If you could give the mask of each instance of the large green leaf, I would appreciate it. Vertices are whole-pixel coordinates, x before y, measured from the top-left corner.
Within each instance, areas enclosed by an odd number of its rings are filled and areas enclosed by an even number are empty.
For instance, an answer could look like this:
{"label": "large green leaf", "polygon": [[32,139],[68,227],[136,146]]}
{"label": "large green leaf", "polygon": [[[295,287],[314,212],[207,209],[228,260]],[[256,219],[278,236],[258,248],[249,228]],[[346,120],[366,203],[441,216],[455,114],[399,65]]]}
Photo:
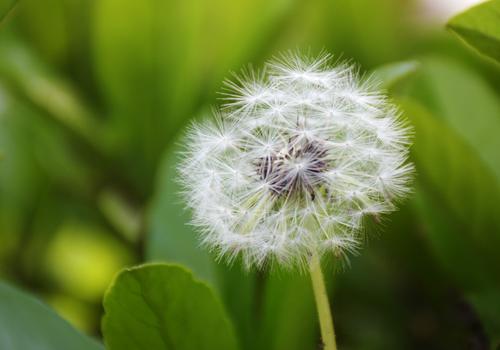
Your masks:
{"label": "large green leaf", "polygon": [[496,93],[483,79],[470,69],[452,60],[439,57],[431,57],[423,59],[419,70],[407,85],[406,94],[415,98],[433,113],[435,117],[440,118],[456,132],[476,153],[485,165],[500,179],[500,158],[497,153],[500,148],[500,139],[497,135],[500,131],[500,101]]}
{"label": "large green leaf", "polygon": [[0,349],[9,350],[98,350],[103,348],[98,343],[87,337],[79,333],[74,329],[65,321],[60,318],[50,309],[38,300],[27,294],[9,285],[4,282],[0,282]]}
{"label": "large green leaf", "polygon": [[[424,189],[423,185],[419,184],[415,200],[416,210],[422,220],[423,230],[434,253],[443,268],[460,288],[465,299],[473,306],[479,317],[485,330],[493,344],[497,344],[492,349],[500,344],[500,302],[498,297],[500,293],[500,282],[495,268],[499,263],[491,246],[498,246],[498,237],[489,240],[487,232],[478,232],[469,228],[462,218],[454,218],[446,204],[439,200],[439,192],[434,193],[432,188]],[[499,226],[493,226],[489,229],[499,231]]]}
{"label": "large green leaf", "polygon": [[218,264],[217,269],[217,286],[228,313],[235,326],[242,349],[251,350],[255,349],[256,339],[256,332],[258,328],[259,301],[261,300],[262,286],[264,282],[264,275],[255,272],[243,270],[241,263],[237,262],[230,266],[222,263]]}
{"label": "large green leaf", "polygon": [[238,348],[232,325],[226,317],[223,307],[211,289],[205,284],[194,279],[189,271],[179,266],[163,264],[152,264],[124,270],[117,278],[106,295],[104,301],[105,315],[103,321],[103,332],[106,345],[109,350],[162,350],[169,349],[176,350],[207,349],[233,350]]}
{"label": "large green leaf", "polygon": [[[402,106],[415,127],[416,139],[412,152],[418,171],[415,207],[421,218],[422,226],[432,250],[445,270],[449,273],[468,299],[476,308],[481,317],[489,334],[493,337],[500,337],[500,314],[490,310],[500,310],[500,302],[492,303],[491,293],[500,293],[500,280],[497,269],[500,264],[497,248],[500,244],[500,193],[497,180],[492,172],[477,156],[474,149],[443,121],[433,115],[420,105],[410,101],[403,101]],[[489,303],[484,303],[484,298],[488,298]]]}
{"label": "large green leaf", "polygon": [[317,317],[310,279],[308,274],[293,273],[289,271],[269,275],[262,286],[261,305],[258,305],[258,345],[253,348],[271,350],[316,350],[320,341]]}
{"label": "large green leaf", "polygon": [[500,61],[500,0],[492,0],[476,6],[456,16],[449,21],[447,25],[449,28],[468,44],[482,53],[493,58],[497,61]]}
{"label": "large green leaf", "polygon": [[148,217],[149,227],[148,239],[146,243],[146,259],[150,261],[163,261],[179,263],[191,268],[196,276],[212,283],[213,286],[217,286],[215,262],[205,249],[201,248],[195,228],[189,225],[190,213],[185,207],[183,200],[180,195],[181,190],[178,179],[178,173],[176,167],[179,162],[179,147],[174,147],[168,152],[159,169],[155,195],[150,206]]}

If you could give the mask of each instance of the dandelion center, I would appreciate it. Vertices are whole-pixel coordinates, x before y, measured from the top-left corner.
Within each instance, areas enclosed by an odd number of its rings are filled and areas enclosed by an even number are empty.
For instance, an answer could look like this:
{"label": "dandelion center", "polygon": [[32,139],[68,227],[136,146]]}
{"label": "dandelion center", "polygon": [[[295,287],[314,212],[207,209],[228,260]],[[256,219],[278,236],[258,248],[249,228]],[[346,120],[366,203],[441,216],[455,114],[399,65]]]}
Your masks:
{"label": "dandelion center", "polygon": [[260,158],[257,162],[257,173],[261,179],[267,183],[272,193],[277,196],[301,196],[308,194],[314,200],[314,192],[316,188],[321,186],[322,180],[322,173],[328,170],[328,164],[326,159],[327,149],[318,141],[312,141],[308,139],[302,139],[299,137],[291,137],[285,146],[277,152],[272,153],[268,156]]}

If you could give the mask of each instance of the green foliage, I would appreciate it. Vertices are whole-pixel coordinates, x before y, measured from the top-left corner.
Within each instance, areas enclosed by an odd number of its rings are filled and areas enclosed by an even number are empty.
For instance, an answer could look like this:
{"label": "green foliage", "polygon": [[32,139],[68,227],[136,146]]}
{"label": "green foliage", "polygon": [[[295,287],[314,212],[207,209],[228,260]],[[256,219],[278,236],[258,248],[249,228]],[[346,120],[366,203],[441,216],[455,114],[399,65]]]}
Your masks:
{"label": "green foliage", "polygon": [[319,329],[316,320],[316,311],[308,274],[299,275],[289,272],[283,273],[275,273],[267,278],[262,288],[262,303],[260,307],[260,319],[257,323],[259,327],[259,342],[257,348],[262,349],[283,350],[287,349],[296,350],[316,350],[319,343]]}
{"label": "green foliage", "polygon": [[217,286],[216,269],[214,259],[200,246],[197,234],[192,226],[188,225],[190,214],[186,209],[180,194],[180,187],[176,178],[178,173],[176,167],[180,157],[180,148],[168,151],[160,167],[156,195],[152,201],[149,212],[149,233],[146,248],[146,256],[148,260],[153,261],[161,260],[183,264],[192,270],[198,278],[211,282],[212,286]]}
{"label": "green foliage", "polygon": [[16,5],[17,1],[18,0],[0,0],[0,24],[3,20],[13,8]]}
{"label": "green foliage", "polygon": [[[486,292],[485,298],[493,291],[500,294],[500,279],[496,268],[500,263],[496,248],[500,243],[500,221],[496,205],[500,200],[500,194],[497,189],[497,181],[489,169],[474,157],[473,150],[455,133],[449,129],[437,118],[417,104],[404,101],[402,105],[412,121],[416,134],[420,135],[413,149],[414,156],[419,172],[415,203],[417,213],[423,218],[425,232],[432,250],[442,265],[451,275],[475,306],[479,306],[477,310],[493,340],[500,336],[499,318],[483,308],[481,293]],[[489,301],[488,307],[499,311],[500,303]],[[436,137],[440,139],[440,149],[434,149]],[[467,256],[479,258],[463,259]]]}
{"label": "green foliage", "polygon": [[500,62],[500,27],[499,23],[500,9],[500,0],[491,0],[470,9],[462,13],[451,19],[448,23],[448,28],[454,32],[468,44],[483,54],[488,56]]}
{"label": "green foliage", "polygon": [[[415,130],[412,158],[417,168],[415,193],[400,211],[386,220],[379,236],[369,226],[369,244],[352,261],[352,267],[335,275],[327,268],[328,279],[337,279],[331,294],[341,349],[466,349],[471,342],[481,349],[493,348],[500,341],[500,281],[497,273],[500,221],[500,137],[500,75],[497,67],[477,58],[429,23],[418,26],[406,19],[414,15],[413,3],[396,0],[309,1],[285,0],[206,1],[120,0],[23,0],[13,8],[14,0],[0,0],[0,275],[35,290],[68,319],[77,304],[74,323],[93,335],[99,335],[100,297],[113,272],[131,262],[160,261],[185,265],[193,274],[172,265],[149,265],[122,271],[106,297],[104,331],[109,349],[165,349],[161,334],[168,334],[176,349],[201,348],[192,343],[205,336],[205,348],[278,349],[318,349],[320,339],[308,276],[290,272],[244,271],[238,262],[229,268],[200,246],[175,181],[181,130],[194,117],[206,115],[210,105],[218,105],[217,95],[226,77],[249,62],[258,66],[278,51],[298,48],[315,54],[323,48],[340,58],[359,62],[362,75],[375,77],[397,102]],[[13,350],[102,348],[75,331],[40,302],[0,282],[0,348]],[[448,28],[479,52],[500,61],[500,1],[493,0],[471,9],[449,21]],[[456,311],[463,304],[467,312]]]}
{"label": "green foliage", "polygon": [[415,128],[415,144],[412,151],[418,170],[415,208],[420,217],[430,246],[441,265],[461,288],[466,299],[474,305],[493,343],[498,342],[500,335],[500,304],[490,296],[500,294],[500,280],[496,268],[500,263],[496,252],[500,242],[500,218],[497,204],[500,200],[500,172],[497,153],[500,146],[497,134],[500,129],[500,105],[498,97],[488,84],[468,69],[450,60],[434,57],[424,59],[416,76],[399,92],[420,102],[403,101],[402,107]]}
{"label": "green foliage", "polygon": [[228,320],[221,304],[211,289],[205,284],[195,280],[189,271],[179,266],[162,264],[152,264],[125,270],[116,279],[104,299],[105,315],[103,321],[103,332],[106,345],[109,350],[158,349],[176,349],[180,350],[195,349],[210,349],[233,350],[238,348],[232,325]]}
{"label": "green foliage", "polygon": [[182,125],[194,114],[202,101],[213,92],[230,69],[235,69],[248,60],[250,49],[260,46],[291,1],[275,1],[272,6],[266,6],[267,12],[261,16],[262,0],[240,3],[224,0],[206,2],[200,0],[176,2],[157,0],[136,1],[132,0],[105,0],[96,2],[93,45],[98,78],[110,107],[112,128],[116,147],[127,150],[127,156],[133,158],[132,174],[143,190],[150,190],[151,176],[164,148]]}
{"label": "green foliage", "polygon": [[496,136],[500,126],[500,102],[497,95],[484,79],[478,76],[468,68],[452,60],[440,57],[430,57],[424,59],[417,75],[414,80],[406,85],[407,94],[416,98],[431,110],[435,112],[436,117],[444,120],[448,126],[454,130],[474,149],[476,153],[489,168],[500,180],[500,159],[497,154],[500,147],[500,139]]}
{"label": "green foliage", "polygon": [[98,350],[103,348],[91,339],[79,333],[46,306],[38,300],[19,290],[3,282],[0,282],[0,348],[12,350],[65,350],[69,349],[80,350]]}
{"label": "green foliage", "polygon": [[403,82],[407,79],[411,78],[418,69],[420,65],[418,61],[406,61],[402,62],[390,63],[377,68],[372,74],[372,78],[377,82],[381,83],[380,87],[384,89],[390,90]]}

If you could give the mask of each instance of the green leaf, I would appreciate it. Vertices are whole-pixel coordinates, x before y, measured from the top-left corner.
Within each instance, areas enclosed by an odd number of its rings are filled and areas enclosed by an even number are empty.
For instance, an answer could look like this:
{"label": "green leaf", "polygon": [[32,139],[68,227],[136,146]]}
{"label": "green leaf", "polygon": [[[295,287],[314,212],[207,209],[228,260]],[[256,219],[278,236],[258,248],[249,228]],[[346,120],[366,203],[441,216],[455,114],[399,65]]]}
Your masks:
{"label": "green leaf", "polygon": [[[80,162],[79,155],[74,148],[68,147],[67,135],[46,119],[30,104],[13,97],[4,85],[0,83],[0,190],[1,196],[0,207],[0,263],[6,271],[10,268],[22,269],[24,278],[31,276],[36,280],[43,277],[32,271],[39,270],[41,265],[38,258],[42,258],[45,248],[51,240],[47,237],[70,210],[71,204],[77,196],[86,199],[91,191],[94,178],[90,168]],[[59,191],[72,194],[67,196],[54,195],[55,185]],[[60,200],[61,207],[57,204]]]}
{"label": "green leaf", "polygon": [[500,295],[500,281],[496,267],[500,265],[500,260],[495,248],[500,245],[500,211],[498,207],[500,200],[500,164],[498,156],[500,125],[500,104],[497,96],[485,81],[466,68],[452,61],[439,58],[424,59],[418,75],[407,89],[406,93],[419,101],[424,107],[409,103],[402,105],[416,128],[415,144],[413,151],[418,173],[418,184],[415,199],[415,208],[420,216],[427,239],[440,264],[460,288],[466,298],[474,307],[492,341],[498,343],[500,339],[500,303],[492,295]]}
{"label": "green leaf", "polygon": [[491,0],[476,6],[454,17],[448,22],[447,27],[468,44],[483,54],[488,56],[500,63],[500,0]]}
{"label": "green leaf", "polygon": [[[450,208],[437,198],[440,194],[434,195],[430,188],[423,189],[420,184],[414,202],[418,213],[422,220],[424,230],[434,254],[443,268],[460,288],[466,300],[473,306],[479,317],[487,334],[494,343],[500,346],[500,302],[498,298],[500,294],[500,283],[498,279],[498,274],[495,268],[499,263],[490,247],[498,245],[498,237],[490,240],[486,232],[478,232],[469,228],[463,218],[456,219],[449,212]],[[493,226],[491,230],[499,230],[498,226]]]}
{"label": "green leaf", "polygon": [[404,80],[412,76],[418,69],[420,65],[418,61],[404,61],[402,62],[391,63],[378,67],[372,74],[372,78],[377,81],[381,82],[381,88],[387,89],[391,89]]}
{"label": "green leaf", "polygon": [[29,295],[9,285],[4,282],[0,282],[0,348],[7,350],[95,350],[104,349],[98,343],[87,337],[79,333],[74,329],[65,321],[58,317],[55,312],[50,309],[40,301]]}
{"label": "green leaf", "polygon": [[[494,247],[500,245],[500,224],[499,209],[496,204],[500,199],[500,192],[494,175],[481,161],[470,146],[452,129],[419,104],[404,99],[401,103],[406,115],[410,118],[416,134],[415,143],[412,149],[412,155],[418,171],[418,185],[417,198],[427,204],[422,207],[427,223],[434,225],[436,229],[429,231],[438,234],[441,241],[433,241],[440,246],[436,249],[441,254],[445,254],[448,267],[452,270],[456,277],[466,288],[478,288],[500,282],[496,272],[500,259]],[[481,257],[480,259],[462,259],[467,255]]]}
{"label": "green leaf", "polygon": [[262,292],[262,305],[260,305],[258,346],[253,348],[273,350],[313,350],[318,348],[319,338],[319,331],[315,305],[309,275],[296,273],[292,274],[289,271],[270,275],[266,279]]}
{"label": "green leaf", "polygon": [[18,5],[12,17],[12,24],[7,27],[14,29],[30,47],[37,55],[40,60],[57,69],[59,73],[64,74],[82,91],[87,98],[96,96],[95,88],[97,84],[95,80],[94,68],[92,60],[90,41],[91,32],[90,28],[92,21],[90,14],[96,1],[82,0],[46,0],[42,1],[34,0],[21,0]]}
{"label": "green leaf", "polygon": [[[69,54],[68,50],[71,43],[71,38],[76,36],[76,28],[80,29],[81,22],[75,21],[74,15],[69,11],[65,11],[65,7],[69,7],[69,2],[62,0],[46,0],[42,2],[34,0],[22,0],[19,5],[16,11],[16,26],[21,27],[22,33],[28,40],[31,46],[35,48],[45,61],[56,63],[61,63]],[[70,2],[73,6],[79,0]],[[83,44],[81,40],[77,40],[79,45]]]}
{"label": "green leaf", "polygon": [[230,266],[219,264],[219,286],[221,297],[235,326],[242,349],[251,350],[255,349],[257,341],[256,333],[259,328],[259,320],[258,318],[260,310],[259,306],[262,299],[262,287],[265,282],[264,276],[262,272],[247,271],[243,269],[241,261]]}
{"label": "green leaf", "polygon": [[233,350],[238,348],[232,325],[227,318],[222,305],[213,292],[207,285],[194,279],[189,271],[179,266],[163,264],[151,264],[124,270],[118,276],[106,295],[104,301],[105,315],[103,321],[103,331],[107,350],[145,350],[160,350],[169,349],[176,350],[207,349]]}
{"label": "green leaf", "polygon": [[155,195],[150,205],[150,210],[148,215],[149,229],[148,238],[146,242],[146,259],[150,261],[163,261],[179,263],[191,268],[196,276],[210,282],[213,286],[217,286],[215,262],[208,252],[200,246],[197,233],[193,227],[189,225],[190,213],[185,207],[184,202],[180,195],[181,190],[177,177],[179,176],[176,167],[179,162],[179,147],[173,147],[166,152],[165,158],[159,168]]}
{"label": "green leaf", "polygon": [[0,0],[0,25],[5,18],[14,7],[17,4],[18,0]]}
{"label": "green leaf", "polygon": [[487,165],[500,182],[500,158],[497,153],[500,148],[500,139],[498,135],[500,131],[500,101],[497,95],[487,82],[468,68],[452,60],[438,57],[430,57],[422,60],[420,69],[408,85],[406,94],[416,99],[434,114],[435,118],[440,118],[456,132],[476,153],[485,165]]}
{"label": "green leaf", "polygon": [[416,137],[412,152],[418,173],[417,182],[417,189],[414,202],[417,213],[421,217],[422,227],[432,250],[443,268],[453,279],[477,310],[490,336],[500,337],[500,313],[491,313],[491,309],[500,309],[500,302],[489,304],[490,310],[484,308],[483,298],[490,297],[492,291],[500,292],[500,280],[497,269],[500,264],[497,248],[500,244],[500,214],[498,206],[500,195],[497,180],[492,172],[476,155],[473,148],[442,120],[434,116],[422,106],[409,100],[400,102],[415,128]]}
{"label": "green leaf", "polygon": [[67,81],[57,74],[49,67],[25,44],[17,36],[2,33],[0,40],[0,76],[12,94],[32,105],[42,114],[58,124],[79,141],[83,142],[98,152],[105,153],[105,148],[102,131],[103,127],[89,108],[82,101],[81,97],[73,86]]}

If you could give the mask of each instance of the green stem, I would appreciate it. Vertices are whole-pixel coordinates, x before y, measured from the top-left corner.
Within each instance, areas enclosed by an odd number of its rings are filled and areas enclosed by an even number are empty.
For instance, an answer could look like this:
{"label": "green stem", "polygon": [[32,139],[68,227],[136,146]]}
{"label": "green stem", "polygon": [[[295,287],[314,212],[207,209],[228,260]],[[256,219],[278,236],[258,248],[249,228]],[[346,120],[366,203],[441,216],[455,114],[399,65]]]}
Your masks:
{"label": "green stem", "polygon": [[310,272],[314,294],[319,318],[322,339],[324,346],[324,350],[337,350],[335,335],[328,297],[321,268],[320,260],[316,252],[311,256],[310,265]]}

